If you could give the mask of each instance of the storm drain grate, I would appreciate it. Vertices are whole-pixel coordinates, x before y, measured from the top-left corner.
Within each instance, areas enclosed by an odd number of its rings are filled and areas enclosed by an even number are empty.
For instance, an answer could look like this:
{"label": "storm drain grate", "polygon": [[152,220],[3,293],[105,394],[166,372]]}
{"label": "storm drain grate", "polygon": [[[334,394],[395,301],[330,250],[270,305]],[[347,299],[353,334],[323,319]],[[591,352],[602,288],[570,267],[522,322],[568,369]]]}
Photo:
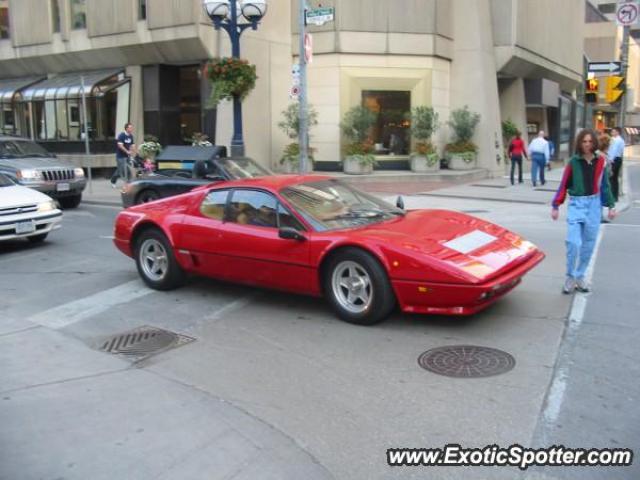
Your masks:
{"label": "storm drain grate", "polygon": [[489,213],[489,211],[488,210],[476,209],[472,209],[468,210],[461,210],[461,212],[466,213]]}
{"label": "storm drain grate", "polygon": [[147,326],[143,326],[132,330],[106,338],[99,343],[98,350],[108,353],[125,356],[135,361],[139,361],[156,354],[171,349],[176,348],[195,341],[194,338],[179,334],[163,329]]}
{"label": "storm drain grate", "polygon": [[440,375],[459,378],[478,378],[498,375],[509,371],[515,367],[515,358],[507,352],[487,347],[464,345],[439,347],[429,350],[420,355],[417,363],[424,369]]}

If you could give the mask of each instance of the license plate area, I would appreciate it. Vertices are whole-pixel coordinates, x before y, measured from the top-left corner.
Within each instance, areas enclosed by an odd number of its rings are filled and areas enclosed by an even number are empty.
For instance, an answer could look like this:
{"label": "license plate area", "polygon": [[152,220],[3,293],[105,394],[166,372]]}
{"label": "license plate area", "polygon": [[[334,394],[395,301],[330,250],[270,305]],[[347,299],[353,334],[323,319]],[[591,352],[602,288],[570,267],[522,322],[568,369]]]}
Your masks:
{"label": "license plate area", "polygon": [[68,183],[59,183],[57,184],[56,185],[56,191],[61,192],[70,190],[70,184]]}
{"label": "license plate area", "polygon": [[23,222],[19,222],[17,223],[15,228],[16,232],[16,234],[26,234],[34,232],[36,228],[34,222],[32,221],[25,221]]}

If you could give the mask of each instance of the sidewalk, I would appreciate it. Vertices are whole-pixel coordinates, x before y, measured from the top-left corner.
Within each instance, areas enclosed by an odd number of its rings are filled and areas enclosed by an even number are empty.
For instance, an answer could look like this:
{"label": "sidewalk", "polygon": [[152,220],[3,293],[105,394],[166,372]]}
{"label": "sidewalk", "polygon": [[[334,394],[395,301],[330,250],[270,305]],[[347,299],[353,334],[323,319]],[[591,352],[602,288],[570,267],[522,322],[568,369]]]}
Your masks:
{"label": "sidewalk", "polygon": [[[557,165],[550,171],[545,171],[547,184],[534,189],[531,184],[530,173],[524,173],[524,184],[511,186],[507,175],[489,178],[487,170],[479,169],[465,171],[444,169],[433,173],[416,173],[409,171],[377,171],[369,175],[348,175],[341,172],[326,172],[326,174],[340,178],[368,192],[386,195],[424,195],[456,198],[492,200],[517,203],[548,204],[550,200],[550,193],[555,191],[561,178],[563,169]],[[98,178],[89,183],[83,195],[83,203],[122,207],[121,192],[122,183],[118,182],[118,188],[113,190],[107,178]],[[625,158],[627,162],[640,161],[640,145],[626,147]],[[325,174],[325,172],[315,172],[319,174]]]}

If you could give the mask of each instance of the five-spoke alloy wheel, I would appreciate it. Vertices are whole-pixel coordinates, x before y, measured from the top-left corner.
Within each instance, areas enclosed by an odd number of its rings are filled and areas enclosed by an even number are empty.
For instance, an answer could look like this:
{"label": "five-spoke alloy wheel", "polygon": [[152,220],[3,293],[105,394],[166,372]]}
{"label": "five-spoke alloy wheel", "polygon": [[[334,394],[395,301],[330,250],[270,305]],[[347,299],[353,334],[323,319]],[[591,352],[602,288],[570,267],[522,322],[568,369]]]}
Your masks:
{"label": "five-spoke alloy wheel", "polygon": [[370,254],[358,248],[345,248],[330,258],[324,270],[324,291],[339,317],[348,322],[363,325],[372,325],[385,319],[391,312],[395,305],[395,297],[385,270],[376,258]]}
{"label": "five-spoke alloy wheel", "polygon": [[185,273],[175,259],[171,245],[163,233],[155,229],[151,229],[143,232],[137,240],[135,251],[135,257],[138,270],[140,275],[146,284],[152,288],[160,290],[167,290],[175,288],[184,283],[185,277]]}

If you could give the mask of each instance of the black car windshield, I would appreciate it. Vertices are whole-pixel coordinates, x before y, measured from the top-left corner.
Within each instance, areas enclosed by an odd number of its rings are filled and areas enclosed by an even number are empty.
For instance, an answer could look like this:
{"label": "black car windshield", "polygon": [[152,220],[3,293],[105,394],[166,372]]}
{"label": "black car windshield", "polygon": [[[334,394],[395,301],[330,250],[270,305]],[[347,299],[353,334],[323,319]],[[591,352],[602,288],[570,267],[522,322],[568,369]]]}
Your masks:
{"label": "black car windshield", "polygon": [[287,199],[306,220],[318,231],[322,231],[361,226],[377,223],[405,214],[403,211],[375,197],[360,191],[338,180],[328,180],[324,181],[312,182],[289,186],[281,191],[282,196]]}
{"label": "black car windshield", "polygon": [[267,176],[273,174],[268,170],[261,166],[251,159],[246,157],[234,158],[228,157],[230,158],[220,158],[215,160],[216,164],[221,168],[226,171],[230,178],[235,179],[250,178],[262,176]]}
{"label": "black car windshield", "polygon": [[14,184],[11,180],[11,179],[6,176],[2,174],[0,174],[0,187],[6,187],[14,185]]}
{"label": "black car windshield", "polygon": [[51,156],[47,151],[35,142],[20,140],[0,140],[0,158],[15,158],[38,157],[47,157]]}

